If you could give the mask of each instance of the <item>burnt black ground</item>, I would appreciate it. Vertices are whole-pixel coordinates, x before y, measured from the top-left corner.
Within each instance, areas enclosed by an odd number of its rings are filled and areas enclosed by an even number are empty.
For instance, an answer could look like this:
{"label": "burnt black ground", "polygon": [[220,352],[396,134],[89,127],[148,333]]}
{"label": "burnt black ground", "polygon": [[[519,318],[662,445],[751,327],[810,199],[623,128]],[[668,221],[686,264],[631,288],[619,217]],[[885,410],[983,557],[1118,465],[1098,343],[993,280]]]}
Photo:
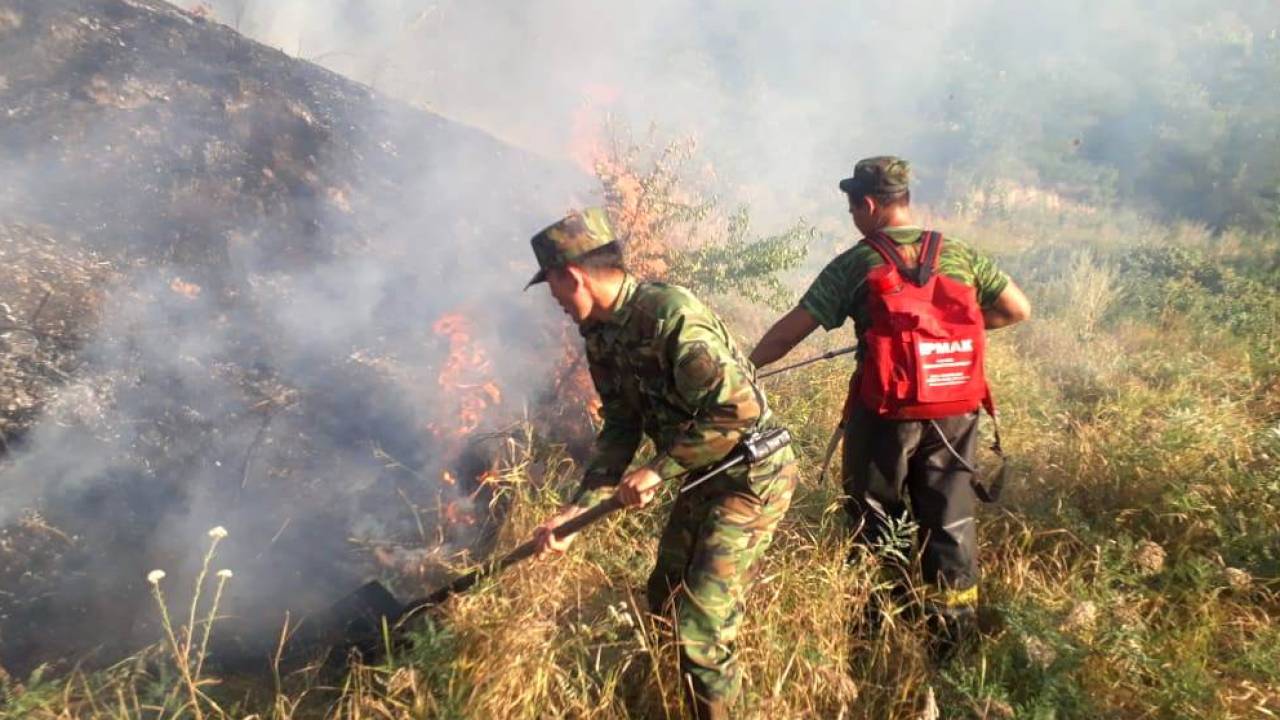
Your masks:
{"label": "burnt black ground", "polygon": [[[37,254],[21,254],[23,284],[0,285],[16,319],[29,318],[47,294],[54,298],[36,319],[61,355],[40,382],[21,385],[38,396],[17,410],[0,403],[9,430],[0,460],[0,664],[21,676],[40,663],[105,662],[159,637],[145,573],[166,568],[165,587],[175,607],[182,607],[212,524],[231,530],[216,562],[235,571],[225,603],[227,633],[275,633],[284,617],[321,608],[372,577],[395,580],[396,571],[372,563],[367,544],[464,549],[477,539],[473,528],[452,528],[423,515],[469,493],[468,474],[494,451],[428,429],[456,423],[457,407],[435,381],[451,345],[430,327],[441,313],[463,310],[476,319],[476,346],[488,349],[492,378],[505,389],[526,385],[549,338],[532,305],[518,293],[528,272],[527,235],[576,201],[587,180],[572,169],[505,145],[492,136],[393,100],[172,6],[150,0],[0,0],[0,225],[35,228],[60,258],[92,258],[91,300],[69,304],[57,281],[67,270]],[[0,331],[1,368],[13,366],[22,333]],[[437,482],[445,468],[464,477],[457,487]],[[402,589],[407,597],[430,585],[430,576]]]}

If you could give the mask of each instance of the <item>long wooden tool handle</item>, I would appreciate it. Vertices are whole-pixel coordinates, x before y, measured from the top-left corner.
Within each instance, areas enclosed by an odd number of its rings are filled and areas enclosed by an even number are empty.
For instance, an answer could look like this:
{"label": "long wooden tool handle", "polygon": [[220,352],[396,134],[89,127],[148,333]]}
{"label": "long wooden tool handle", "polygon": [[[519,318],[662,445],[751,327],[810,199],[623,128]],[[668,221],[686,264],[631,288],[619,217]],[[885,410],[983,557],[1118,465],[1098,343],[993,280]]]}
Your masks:
{"label": "long wooden tool handle", "polygon": [[[610,514],[625,507],[616,495],[591,507],[553,529],[552,533],[556,539],[562,539],[577,532]],[[533,540],[525,542],[497,561],[488,572],[500,571],[535,554],[537,543]]]}
{"label": "long wooden tool handle", "polygon": [[[423,610],[441,603],[451,596],[469,589],[482,579],[505,569],[534,555],[537,548],[537,541],[531,540],[523,543],[495,562],[460,577],[430,595],[408,602],[392,624],[398,626]],[[622,509],[624,505],[615,495],[591,507],[553,529],[552,533],[558,540],[571,535],[612,513]]]}
{"label": "long wooden tool handle", "polygon": [[816,363],[822,361],[830,359],[853,352],[857,349],[857,345],[826,352],[819,356],[815,357],[776,369],[758,374],[758,379],[763,379]]}

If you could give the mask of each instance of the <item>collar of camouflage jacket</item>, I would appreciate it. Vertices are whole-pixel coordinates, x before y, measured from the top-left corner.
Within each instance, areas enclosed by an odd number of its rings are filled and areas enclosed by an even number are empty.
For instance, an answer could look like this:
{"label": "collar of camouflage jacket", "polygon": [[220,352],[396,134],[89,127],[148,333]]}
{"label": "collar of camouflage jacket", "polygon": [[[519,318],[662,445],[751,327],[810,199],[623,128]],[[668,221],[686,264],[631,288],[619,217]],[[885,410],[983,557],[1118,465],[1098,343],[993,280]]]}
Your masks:
{"label": "collar of camouflage jacket", "polygon": [[609,317],[601,323],[623,327],[628,320],[632,311],[633,302],[638,288],[638,282],[629,272],[624,277],[617,296],[611,308]]}
{"label": "collar of camouflage jacket", "polygon": [[902,245],[914,243],[919,240],[923,231],[922,227],[915,225],[908,225],[904,226],[886,227],[881,231],[897,244]]}

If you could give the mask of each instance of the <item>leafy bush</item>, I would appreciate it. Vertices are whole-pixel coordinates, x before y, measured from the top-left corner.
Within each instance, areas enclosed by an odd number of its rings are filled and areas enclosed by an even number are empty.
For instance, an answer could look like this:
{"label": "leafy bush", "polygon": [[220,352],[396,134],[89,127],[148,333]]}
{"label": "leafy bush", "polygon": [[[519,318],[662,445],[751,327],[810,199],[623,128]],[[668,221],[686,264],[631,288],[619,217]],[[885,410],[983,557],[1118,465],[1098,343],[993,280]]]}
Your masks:
{"label": "leafy bush", "polygon": [[790,303],[789,291],[778,275],[799,266],[805,257],[808,245],[817,231],[802,220],[774,235],[752,237],[749,211],[744,205],[726,212],[715,197],[706,193],[688,169],[695,156],[695,144],[689,139],[662,142],[651,133],[645,141],[635,141],[627,130],[614,127],[608,149],[596,160],[595,168],[607,206],[626,250],[628,266],[641,277],[686,286],[696,294],[734,295],[751,303],[764,303],[777,310]]}

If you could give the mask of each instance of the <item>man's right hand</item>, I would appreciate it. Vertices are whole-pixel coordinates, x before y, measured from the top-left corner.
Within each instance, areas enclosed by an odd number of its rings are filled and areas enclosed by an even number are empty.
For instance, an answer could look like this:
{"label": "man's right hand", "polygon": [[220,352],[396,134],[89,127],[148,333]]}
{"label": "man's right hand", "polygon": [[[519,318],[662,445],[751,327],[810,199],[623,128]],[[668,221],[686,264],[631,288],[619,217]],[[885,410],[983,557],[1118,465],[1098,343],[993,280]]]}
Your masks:
{"label": "man's right hand", "polygon": [[534,532],[535,550],[535,557],[544,557],[549,554],[559,555],[564,553],[568,548],[576,534],[576,533],[557,539],[552,531],[563,523],[584,512],[586,508],[571,505],[561,509],[559,513],[552,517],[536,528]]}
{"label": "man's right hand", "polygon": [[770,364],[782,358],[810,334],[819,327],[819,323],[805,308],[797,306],[777,321],[765,334],[750,355],[750,361],[758,369]]}

